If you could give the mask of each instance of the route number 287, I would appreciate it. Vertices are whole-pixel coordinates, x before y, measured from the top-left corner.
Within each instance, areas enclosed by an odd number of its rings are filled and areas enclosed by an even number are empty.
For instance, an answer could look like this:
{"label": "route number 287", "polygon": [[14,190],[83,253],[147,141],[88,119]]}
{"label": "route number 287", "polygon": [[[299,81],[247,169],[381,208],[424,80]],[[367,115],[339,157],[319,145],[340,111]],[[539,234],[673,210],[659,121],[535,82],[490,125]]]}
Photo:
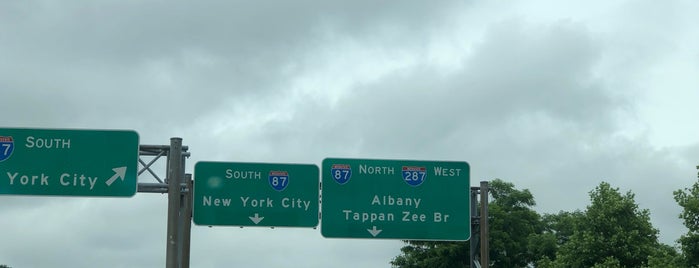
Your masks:
{"label": "route number 287", "polygon": [[403,174],[403,179],[408,185],[413,186],[418,186],[422,184],[425,180],[426,174],[426,169],[423,167],[403,167],[402,176]]}

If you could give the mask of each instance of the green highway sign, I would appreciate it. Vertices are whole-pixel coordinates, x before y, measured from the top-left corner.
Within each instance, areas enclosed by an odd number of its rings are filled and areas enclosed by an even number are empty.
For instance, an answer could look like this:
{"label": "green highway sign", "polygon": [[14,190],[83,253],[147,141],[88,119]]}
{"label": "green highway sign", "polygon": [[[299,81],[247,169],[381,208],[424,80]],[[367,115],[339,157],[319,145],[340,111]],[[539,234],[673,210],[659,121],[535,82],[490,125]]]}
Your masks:
{"label": "green highway sign", "polygon": [[297,227],[317,227],[319,218],[319,171],[317,165],[299,164],[241,163],[213,162],[197,162],[195,165],[193,203],[193,222],[198,225]]}
{"label": "green highway sign", "polygon": [[129,197],[135,195],[137,188],[137,166],[139,150],[139,137],[135,131],[101,130],[37,129],[11,128],[0,128],[0,194],[17,195],[85,196],[104,197]]}
{"label": "green highway sign", "polygon": [[322,161],[322,207],[321,232],[324,237],[333,238],[364,238],[387,239],[464,241],[470,239],[470,168],[467,162],[452,162],[393,160],[347,159],[327,158]]}

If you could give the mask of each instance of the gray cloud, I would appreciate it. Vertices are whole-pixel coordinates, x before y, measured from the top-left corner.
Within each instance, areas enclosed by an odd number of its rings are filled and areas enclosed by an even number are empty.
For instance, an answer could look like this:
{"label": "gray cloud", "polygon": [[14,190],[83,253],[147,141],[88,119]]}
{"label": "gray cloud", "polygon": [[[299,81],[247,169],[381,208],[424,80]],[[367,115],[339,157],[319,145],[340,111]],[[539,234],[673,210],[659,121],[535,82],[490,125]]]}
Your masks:
{"label": "gray cloud", "polygon": [[[670,244],[682,232],[675,217],[678,210],[671,198],[671,189],[660,191],[638,185],[656,185],[660,177],[680,178],[679,174],[661,172],[664,166],[674,166],[675,152],[657,151],[640,140],[620,136],[620,119],[631,120],[637,109],[634,100],[605,86],[605,82],[597,78],[595,71],[599,64],[600,46],[594,42],[595,36],[577,24],[527,25],[515,20],[509,20],[493,26],[472,54],[478,55],[464,60],[463,69],[446,76],[438,74],[431,69],[418,67],[389,74],[379,82],[355,87],[351,94],[331,107],[324,103],[304,102],[291,119],[271,120],[254,128],[256,144],[267,144],[262,147],[250,147],[251,154],[286,160],[302,159],[317,162],[323,157],[334,156],[466,160],[473,166],[473,183],[497,177],[512,181],[536,193],[540,210],[551,213],[563,210],[585,209],[589,191],[602,181],[608,181],[625,191],[636,191],[639,203],[651,209],[656,226],[675,226],[661,229],[664,241]],[[682,183],[672,183],[674,188],[681,187]],[[304,157],[309,153],[316,157]]]}
{"label": "gray cloud", "polygon": [[[309,54],[329,38],[328,33],[339,31],[359,36],[375,32],[375,27],[413,31],[426,28],[433,16],[438,15],[444,7],[420,2],[378,4],[366,1],[309,3],[285,2],[258,4],[246,2],[214,1],[203,4],[149,2],[140,3],[106,2],[86,4],[76,3],[61,5],[43,2],[5,3],[7,15],[0,19],[4,26],[0,28],[0,47],[6,59],[0,66],[0,87],[12,93],[14,100],[1,106],[0,112],[15,114],[16,121],[28,125],[84,127],[102,121],[125,126],[133,126],[134,117],[149,122],[139,124],[144,128],[164,123],[163,129],[183,126],[203,113],[242,99],[259,99],[261,94],[284,87],[299,56]],[[406,23],[400,19],[406,16],[413,18]]]}
{"label": "gray cloud", "polygon": [[[469,144],[468,137],[484,132],[509,130],[522,120],[548,120],[552,124],[561,124],[579,131],[581,136],[586,133],[597,134],[613,131],[613,115],[621,110],[632,109],[627,102],[606,92],[591,74],[598,51],[587,32],[574,25],[545,26],[531,35],[516,27],[516,20],[494,26],[474,51],[475,56],[465,60],[461,70],[445,76],[423,67],[396,71],[384,77],[380,82],[357,86],[348,96],[331,107],[324,103],[303,102],[291,120],[270,121],[269,126],[262,126],[266,140],[284,142],[284,136],[311,143],[321,137],[352,147],[358,146],[364,152],[396,154],[415,152],[431,153],[434,145],[449,146],[442,142],[450,137],[465,135],[460,144]],[[500,133],[509,139],[508,133]]]}
{"label": "gray cloud", "polygon": [[[588,202],[588,192],[603,180],[635,193],[642,208],[648,208],[664,242],[672,243],[683,231],[671,193],[696,181],[696,146],[664,148],[649,144],[642,99],[650,89],[641,84],[658,62],[667,61],[670,52],[692,46],[691,6],[642,2],[611,3],[603,7],[611,18],[587,10],[588,2],[573,11],[560,6],[545,4],[554,14],[536,5],[528,6],[442,2],[315,1],[267,3],[216,1],[204,3],[140,2],[60,3],[26,1],[0,3],[0,113],[6,115],[1,124],[8,126],[107,128],[137,129],[143,144],[168,144],[168,137],[181,136],[193,155],[188,160],[188,173],[199,160],[316,163],[327,157],[466,160],[472,165],[472,184],[498,177],[533,191],[541,212],[583,209]],[[0,245],[0,262],[16,267],[41,267],[58,264],[74,267],[151,267],[164,265],[166,196],[140,193],[133,199],[108,199],[1,197],[0,237],[16,242]],[[192,262],[195,267],[277,267],[295,263],[310,267],[329,267],[347,263],[352,267],[385,266],[399,251],[400,241],[322,239],[317,229],[213,228],[193,227]]]}

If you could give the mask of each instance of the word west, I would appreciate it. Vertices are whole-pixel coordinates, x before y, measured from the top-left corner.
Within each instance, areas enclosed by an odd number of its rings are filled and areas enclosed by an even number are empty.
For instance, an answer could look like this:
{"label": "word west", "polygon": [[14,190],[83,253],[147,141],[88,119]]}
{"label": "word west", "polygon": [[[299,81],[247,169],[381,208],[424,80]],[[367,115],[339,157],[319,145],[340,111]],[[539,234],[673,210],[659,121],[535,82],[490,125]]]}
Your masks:
{"label": "word west", "polygon": [[435,166],[434,168],[434,172],[435,176],[450,177],[457,177],[461,175],[461,169],[457,168],[447,168]]}
{"label": "word west", "polygon": [[[21,174],[17,172],[5,172],[11,185],[34,186],[49,186],[50,178],[49,176],[43,173],[39,174]],[[96,184],[98,177],[90,177],[83,174],[77,174],[63,173],[58,177],[58,182],[63,186],[88,187],[91,191]]]}

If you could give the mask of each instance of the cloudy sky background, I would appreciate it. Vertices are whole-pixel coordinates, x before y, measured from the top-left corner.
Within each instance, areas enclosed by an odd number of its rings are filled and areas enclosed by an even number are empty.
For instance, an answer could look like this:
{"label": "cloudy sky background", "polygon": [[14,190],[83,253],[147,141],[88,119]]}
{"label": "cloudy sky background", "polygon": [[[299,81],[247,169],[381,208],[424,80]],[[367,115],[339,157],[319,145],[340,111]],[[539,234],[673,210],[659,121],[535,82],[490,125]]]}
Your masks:
{"label": "cloudy sky background", "polygon": [[[651,211],[652,222],[660,231],[661,241],[670,245],[686,231],[677,216],[680,211],[671,192],[695,183],[699,152],[699,1],[633,1],[215,1],[0,1],[0,125],[7,127],[113,129],[136,129],[143,144],[169,144],[170,137],[181,137],[192,153],[186,164],[190,174],[196,161],[292,162],[320,164],[324,157],[385,158],[469,161],[473,185],[498,177],[532,191],[543,214],[582,209],[589,203],[588,192],[602,181],[636,194],[636,202]],[[0,206],[0,263],[16,267],[164,267],[167,196],[140,192],[131,199],[1,196]],[[191,267],[389,267],[388,262],[399,253],[402,242],[322,238],[318,229],[192,227]],[[141,182],[155,182],[145,176]]]}

